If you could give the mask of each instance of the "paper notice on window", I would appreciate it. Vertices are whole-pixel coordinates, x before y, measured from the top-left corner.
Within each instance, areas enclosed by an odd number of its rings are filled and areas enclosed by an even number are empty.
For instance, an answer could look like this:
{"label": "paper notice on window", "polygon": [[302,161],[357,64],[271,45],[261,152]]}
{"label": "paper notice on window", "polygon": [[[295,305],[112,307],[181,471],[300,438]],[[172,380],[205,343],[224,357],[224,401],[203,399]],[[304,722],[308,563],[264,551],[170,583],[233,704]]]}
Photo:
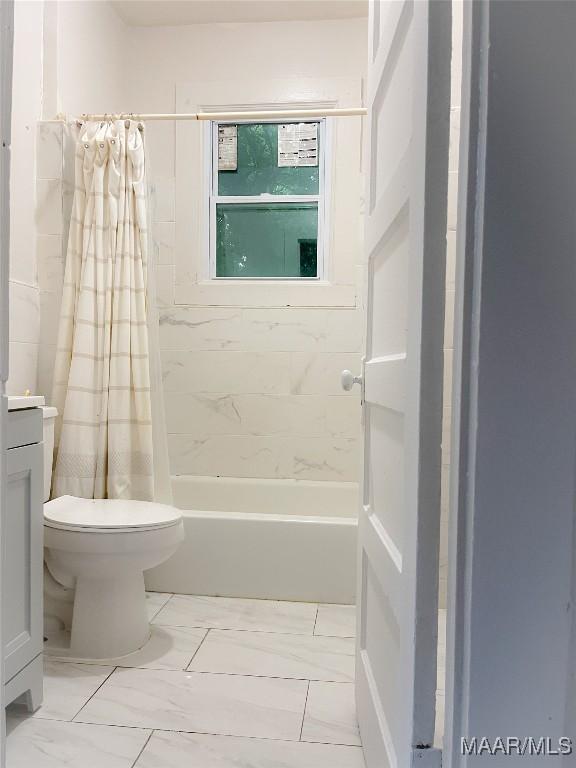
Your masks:
{"label": "paper notice on window", "polygon": [[278,125],[278,167],[318,166],[318,123],[290,123]]}
{"label": "paper notice on window", "polygon": [[237,170],[237,125],[222,125],[218,127],[218,171],[226,171]]}

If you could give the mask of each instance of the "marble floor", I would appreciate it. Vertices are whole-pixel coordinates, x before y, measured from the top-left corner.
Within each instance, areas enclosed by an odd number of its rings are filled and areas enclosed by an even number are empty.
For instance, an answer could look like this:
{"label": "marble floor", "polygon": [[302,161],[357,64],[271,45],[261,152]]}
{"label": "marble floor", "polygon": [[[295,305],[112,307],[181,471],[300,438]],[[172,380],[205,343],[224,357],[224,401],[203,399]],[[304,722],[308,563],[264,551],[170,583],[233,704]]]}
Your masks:
{"label": "marble floor", "polygon": [[[7,768],[237,768],[365,768],[355,714],[353,685],[354,669],[355,607],[148,593],[147,600],[152,629],[151,641],[137,653],[101,664],[84,664],[50,656],[45,659],[44,705],[32,716],[16,705],[7,709]],[[440,610],[436,736],[435,744],[441,747],[444,712],[445,612]]]}
{"label": "marble floor", "polygon": [[234,768],[364,768],[353,698],[355,607],[161,594],[147,595],[153,635],[147,645],[135,654],[101,664],[84,664],[52,657],[45,658],[45,692],[43,706],[31,716],[17,706],[8,708],[7,768]]}

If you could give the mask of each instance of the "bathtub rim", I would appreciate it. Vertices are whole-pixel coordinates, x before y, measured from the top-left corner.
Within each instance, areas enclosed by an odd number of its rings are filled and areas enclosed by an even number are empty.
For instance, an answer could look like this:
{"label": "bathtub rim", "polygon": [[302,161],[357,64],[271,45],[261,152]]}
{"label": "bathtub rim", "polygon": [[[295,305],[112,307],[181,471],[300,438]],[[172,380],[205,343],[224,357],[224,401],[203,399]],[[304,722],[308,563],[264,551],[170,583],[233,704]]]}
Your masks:
{"label": "bathtub rim", "polygon": [[221,520],[249,520],[255,522],[292,523],[317,525],[319,524],[358,527],[358,516],[333,516],[308,514],[304,515],[254,512],[239,512],[212,510],[180,509],[183,518],[195,518]]}

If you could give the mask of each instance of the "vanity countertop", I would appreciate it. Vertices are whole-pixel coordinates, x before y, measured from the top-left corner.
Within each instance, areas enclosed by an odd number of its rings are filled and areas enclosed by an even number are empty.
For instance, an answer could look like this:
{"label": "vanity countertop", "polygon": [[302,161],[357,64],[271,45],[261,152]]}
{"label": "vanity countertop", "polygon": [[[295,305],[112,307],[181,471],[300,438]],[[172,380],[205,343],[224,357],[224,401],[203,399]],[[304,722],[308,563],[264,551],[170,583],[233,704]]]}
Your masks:
{"label": "vanity countertop", "polygon": [[27,396],[23,395],[21,396],[8,396],[8,410],[11,411],[32,408],[46,405],[44,396],[36,395]]}

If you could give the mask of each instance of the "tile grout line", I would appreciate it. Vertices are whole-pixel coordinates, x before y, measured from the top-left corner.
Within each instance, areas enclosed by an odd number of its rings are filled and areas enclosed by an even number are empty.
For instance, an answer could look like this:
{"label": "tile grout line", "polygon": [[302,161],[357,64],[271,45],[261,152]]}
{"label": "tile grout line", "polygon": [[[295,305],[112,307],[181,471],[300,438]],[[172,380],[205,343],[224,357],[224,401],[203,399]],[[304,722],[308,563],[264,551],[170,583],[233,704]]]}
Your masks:
{"label": "tile grout line", "polygon": [[310,688],[310,679],[307,682],[307,687],[306,694],[303,711],[302,720],[298,741],[298,742],[302,742],[302,736],[304,725],[306,715],[306,711],[309,694]]}
{"label": "tile grout line", "polygon": [[[224,676],[237,678],[241,677],[260,680],[279,680],[305,682],[316,682],[340,685],[350,685],[354,684],[354,680],[340,680],[321,678],[295,677],[287,677],[279,675],[247,673],[243,672],[210,671],[202,670],[192,670],[179,668],[137,667],[127,667],[117,666],[113,671],[136,671],[150,673],[180,674],[187,672],[196,675],[208,675],[221,677]],[[88,703],[89,700],[85,702],[82,708]],[[95,691],[90,698],[98,692]]]}
{"label": "tile grout line", "polygon": [[107,728],[140,731],[151,731],[148,740],[156,733],[211,736],[221,737],[227,739],[239,739],[268,742],[292,744],[317,744],[326,746],[347,747],[353,749],[361,749],[361,745],[350,744],[338,742],[303,740],[265,736],[243,735],[213,731],[201,730],[192,731],[170,728],[148,728],[129,725],[80,721],[73,721],[35,716],[21,718],[25,720],[40,720],[46,723],[56,722],[68,725],[81,726],[93,726],[97,728]]}
{"label": "tile grout line", "polygon": [[[355,640],[355,635],[313,635],[252,630],[244,630],[198,627],[193,627],[166,625],[155,624],[151,626],[168,629],[204,630],[205,634],[187,665],[191,663],[202,646],[207,639],[209,633],[220,633],[239,632],[257,635],[272,635],[281,637],[314,639],[319,641],[326,640]],[[51,654],[44,651],[44,657],[52,663],[61,664],[71,664],[85,666],[112,666],[122,669],[145,669],[161,671],[176,671],[188,668],[164,667],[152,667],[133,665],[126,665],[121,663],[121,659],[84,660]],[[344,655],[354,655],[354,653]]]}
{"label": "tile grout line", "polygon": [[315,636],[317,621],[318,621],[319,609],[320,605],[318,602],[316,605],[316,612],[315,616],[314,625],[312,632],[312,636]]}
{"label": "tile grout line", "polygon": [[275,630],[249,629],[233,627],[224,627],[195,625],[175,624],[165,624],[158,622],[151,622],[152,626],[176,629],[201,629],[228,632],[232,631],[237,632],[242,632],[275,635],[285,635],[299,637],[323,637],[350,638],[355,636],[323,635],[316,635],[306,632],[287,632],[279,630]]}
{"label": "tile grout line", "polygon": [[306,744],[310,744],[327,746],[344,747],[354,749],[362,749],[362,744],[352,744],[345,742],[323,741],[313,741],[308,739],[304,740],[302,739],[296,743]]}
{"label": "tile grout line", "polygon": [[[148,620],[150,625],[151,625],[153,621],[158,615],[168,604],[174,596],[173,592],[168,598],[157,610]],[[149,594],[153,594],[155,593],[151,593]]]}
{"label": "tile grout line", "polygon": [[93,692],[76,713],[69,722],[74,722],[76,717],[77,717],[90,701],[118,668],[118,667],[114,666],[111,671],[97,688]]}
{"label": "tile grout line", "polygon": [[136,768],[137,764],[155,732],[155,729],[152,729],[145,742],[141,749],[136,757],[135,761],[132,764],[131,768]]}
{"label": "tile grout line", "polygon": [[287,677],[279,675],[268,675],[240,672],[224,672],[204,671],[184,669],[161,669],[139,668],[134,667],[130,668],[118,668],[121,669],[134,669],[146,672],[163,672],[167,673],[184,672],[200,675],[225,676],[234,678],[241,677],[253,679],[261,679],[294,681],[305,682],[316,682],[343,685],[353,685],[355,680],[339,680],[320,678],[296,677]]}
{"label": "tile grout line", "polygon": [[[204,630],[204,635],[198,646],[194,651],[190,659],[184,667],[150,666],[141,666],[137,664],[127,665],[118,660],[82,660],[53,656],[46,657],[53,663],[65,665],[70,664],[87,667],[96,666],[106,666],[113,667],[112,672],[116,670],[134,670],[164,672],[171,672],[190,671],[200,674],[242,676],[260,678],[306,680],[313,679],[306,677],[297,677],[274,674],[257,674],[239,671],[234,672],[215,670],[190,670],[189,667],[201,649],[211,633],[232,632],[236,630],[227,630],[199,628],[193,628]],[[355,639],[351,637],[300,635],[284,635],[280,633],[265,633],[244,631],[245,633],[258,635],[267,634],[283,637],[312,639],[320,641],[327,639],[332,640],[349,641]],[[312,678],[316,681],[338,683],[344,684],[354,682],[350,680],[345,680],[322,677]],[[352,657],[354,652],[342,655]]]}
{"label": "tile grout line", "polygon": [[[225,739],[239,739],[286,744],[318,744],[329,747],[343,747],[349,749],[362,749],[362,744],[348,744],[344,742],[324,741],[314,741],[310,739],[293,739],[270,736],[256,736],[240,735],[236,733],[222,733],[218,731],[186,731],[179,728],[144,728],[138,725],[119,725],[108,723],[99,723],[69,720],[62,720],[54,718],[41,717],[23,718],[23,720],[40,720],[45,723],[61,723],[65,725],[86,726],[98,728],[104,728],[123,729],[129,731],[151,731],[144,746],[135,760],[139,760],[152,736],[157,733],[173,733],[185,736],[214,736]],[[130,768],[136,768],[135,762]]]}
{"label": "tile grout line", "polygon": [[208,636],[212,629],[208,629],[205,634],[192,656],[186,665],[183,671],[193,671],[188,669],[189,668],[199,651],[205,642]]}

